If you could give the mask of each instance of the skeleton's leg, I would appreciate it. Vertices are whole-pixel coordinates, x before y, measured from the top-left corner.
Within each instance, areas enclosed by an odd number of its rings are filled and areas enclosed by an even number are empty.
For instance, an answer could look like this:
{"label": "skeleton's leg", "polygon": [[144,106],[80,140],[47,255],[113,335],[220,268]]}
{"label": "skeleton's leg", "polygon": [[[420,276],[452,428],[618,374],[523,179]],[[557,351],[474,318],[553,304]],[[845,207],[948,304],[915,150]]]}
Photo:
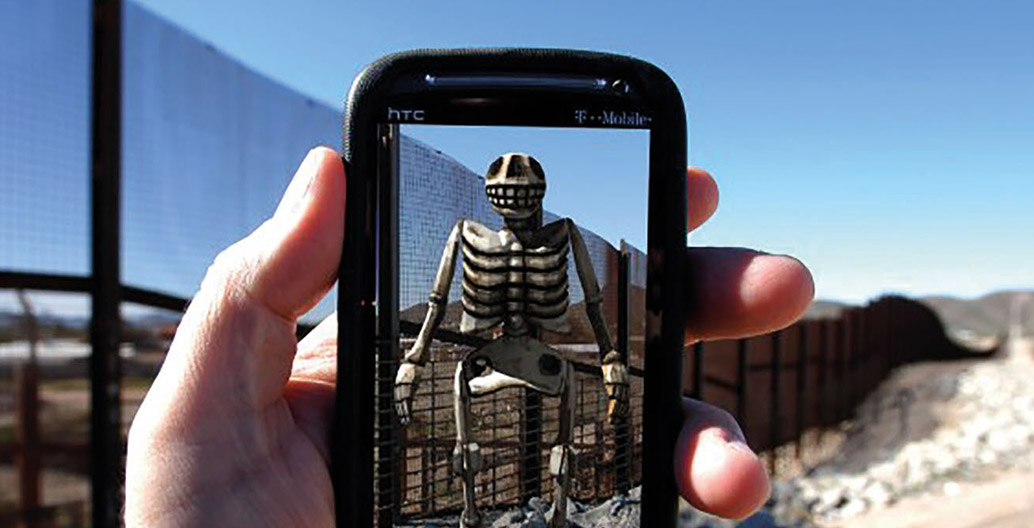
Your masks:
{"label": "skeleton's leg", "polygon": [[570,492],[571,482],[571,475],[574,469],[575,459],[576,454],[572,445],[573,441],[575,416],[575,401],[573,371],[569,366],[565,365],[564,374],[564,386],[560,396],[559,421],[559,429],[556,445],[551,449],[550,466],[550,472],[555,478],[554,501],[554,514],[549,524],[549,528],[565,528],[567,524],[567,499]]}
{"label": "skeleton's leg", "polygon": [[456,425],[457,443],[453,453],[452,467],[454,472],[462,477],[464,494],[464,508],[461,518],[461,527],[479,527],[481,518],[476,506],[475,487],[475,477],[480,468],[481,463],[478,445],[472,441],[471,428],[471,394],[465,378],[464,366],[466,362],[462,361],[457,365],[454,384],[454,414]]}

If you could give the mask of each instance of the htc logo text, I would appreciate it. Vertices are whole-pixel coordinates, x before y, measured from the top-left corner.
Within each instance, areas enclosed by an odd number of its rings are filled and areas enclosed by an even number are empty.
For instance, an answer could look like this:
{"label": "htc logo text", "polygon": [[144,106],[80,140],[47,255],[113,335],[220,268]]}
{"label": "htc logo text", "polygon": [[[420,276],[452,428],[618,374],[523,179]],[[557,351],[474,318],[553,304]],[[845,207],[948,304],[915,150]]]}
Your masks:
{"label": "htc logo text", "polygon": [[403,109],[396,109],[389,107],[387,111],[388,115],[387,119],[390,121],[401,121],[405,122],[414,121],[412,122],[424,121],[425,117],[425,113],[424,110]]}

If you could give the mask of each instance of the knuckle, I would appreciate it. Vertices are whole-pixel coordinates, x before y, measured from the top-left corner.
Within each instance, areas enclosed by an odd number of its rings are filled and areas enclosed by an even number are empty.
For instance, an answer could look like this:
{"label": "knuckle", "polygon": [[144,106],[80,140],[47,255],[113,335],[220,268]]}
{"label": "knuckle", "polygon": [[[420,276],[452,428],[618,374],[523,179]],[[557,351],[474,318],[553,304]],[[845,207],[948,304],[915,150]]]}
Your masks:
{"label": "knuckle", "polygon": [[222,291],[233,289],[245,282],[249,274],[250,264],[247,254],[247,239],[237,242],[220,252],[214,259],[212,263],[208,268],[202,284],[202,290],[211,289]]}

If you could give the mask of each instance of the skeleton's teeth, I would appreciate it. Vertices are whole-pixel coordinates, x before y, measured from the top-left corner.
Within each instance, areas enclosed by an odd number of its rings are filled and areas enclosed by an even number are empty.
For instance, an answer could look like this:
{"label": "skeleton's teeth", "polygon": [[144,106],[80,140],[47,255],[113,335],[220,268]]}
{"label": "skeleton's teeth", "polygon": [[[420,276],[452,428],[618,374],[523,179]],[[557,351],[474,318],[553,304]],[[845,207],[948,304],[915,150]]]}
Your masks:
{"label": "skeleton's teeth", "polygon": [[523,198],[523,197],[527,196],[527,190],[523,188],[521,188],[517,190],[517,197]]}
{"label": "skeleton's teeth", "polygon": [[514,196],[514,194],[515,190],[512,188],[507,188],[506,191],[506,196]]}

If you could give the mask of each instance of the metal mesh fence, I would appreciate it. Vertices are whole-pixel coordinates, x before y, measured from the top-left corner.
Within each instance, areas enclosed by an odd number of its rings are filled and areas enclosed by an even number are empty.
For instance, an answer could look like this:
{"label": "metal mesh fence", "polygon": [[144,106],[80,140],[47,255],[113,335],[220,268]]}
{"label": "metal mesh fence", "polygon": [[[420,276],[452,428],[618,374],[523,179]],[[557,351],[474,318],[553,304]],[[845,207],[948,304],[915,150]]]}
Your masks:
{"label": "metal mesh fence", "polygon": [[[378,498],[378,508],[392,510],[392,517],[401,525],[456,514],[463,509],[462,482],[451,467],[456,438],[454,379],[458,363],[474,347],[435,341],[414,402],[412,422],[404,428],[377,431],[377,449],[391,449],[396,458],[397,486],[391,499]],[[481,449],[482,467],[475,481],[478,506],[489,511],[521,505],[532,495],[551,500],[555,482],[548,468],[549,455],[559,432],[559,397],[528,398],[527,388],[507,388],[473,400],[472,408],[474,439]],[[577,453],[570,498],[583,503],[595,503],[621,492],[618,481],[619,465],[626,464],[626,478],[632,483],[638,482],[641,472],[640,458],[642,442],[642,377],[632,376],[629,424],[621,443],[626,452],[620,461],[618,435],[606,416],[607,403],[598,367],[565,353],[578,364],[575,380],[576,411],[573,446]],[[378,408],[380,415],[396,412],[391,404]],[[541,439],[537,445],[526,443],[529,436]],[[378,399],[392,399],[392,394],[378,394]],[[526,472],[527,467],[538,468],[534,473]]]}
{"label": "metal mesh fence", "polygon": [[88,272],[89,224],[88,207],[89,159],[89,2],[82,0],[0,3],[0,179],[0,269],[83,275]]}
{"label": "metal mesh fence", "polygon": [[[183,297],[192,296],[216,253],[248,234],[273,213],[284,189],[307,151],[317,145],[334,145],[339,142],[340,111],[316,102],[250,70],[177,27],[131,3],[125,5],[123,62],[122,255],[123,282]],[[331,313],[327,302],[318,315]]]}

